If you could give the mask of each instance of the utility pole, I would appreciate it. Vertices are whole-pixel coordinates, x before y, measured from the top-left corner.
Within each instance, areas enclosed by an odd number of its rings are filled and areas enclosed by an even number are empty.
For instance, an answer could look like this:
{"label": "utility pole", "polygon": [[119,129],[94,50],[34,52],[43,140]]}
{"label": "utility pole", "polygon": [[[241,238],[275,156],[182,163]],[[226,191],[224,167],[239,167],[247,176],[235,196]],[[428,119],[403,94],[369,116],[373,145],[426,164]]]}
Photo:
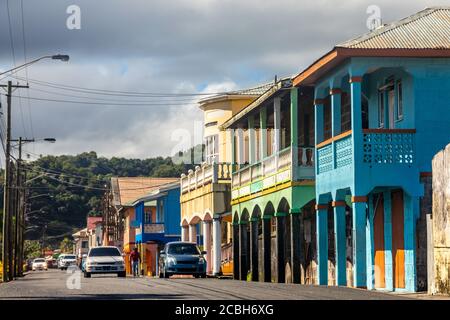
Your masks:
{"label": "utility pole", "polygon": [[13,279],[10,277],[12,270],[8,270],[11,264],[10,261],[11,257],[7,257],[10,251],[9,245],[11,240],[11,227],[10,196],[10,182],[11,184],[10,176],[10,160],[11,126],[11,108],[12,88],[28,88],[28,85],[24,86],[20,85],[12,85],[12,81],[8,81],[8,85],[0,85],[1,88],[6,88],[7,92],[7,112],[6,131],[5,166],[4,189],[3,219],[3,228],[2,265],[3,270],[2,279],[4,283]]}
{"label": "utility pole", "polygon": [[15,218],[16,216],[15,230],[14,257],[15,266],[14,273],[15,271],[14,277],[22,276],[23,255],[22,246],[21,244],[24,232],[24,192],[22,182],[22,150],[22,146],[24,143],[33,142],[36,140],[32,139],[24,139],[20,136],[18,140],[11,140],[11,142],[18,142],[18,146],[19,152],[18,158],[16,162],[16,193]]}

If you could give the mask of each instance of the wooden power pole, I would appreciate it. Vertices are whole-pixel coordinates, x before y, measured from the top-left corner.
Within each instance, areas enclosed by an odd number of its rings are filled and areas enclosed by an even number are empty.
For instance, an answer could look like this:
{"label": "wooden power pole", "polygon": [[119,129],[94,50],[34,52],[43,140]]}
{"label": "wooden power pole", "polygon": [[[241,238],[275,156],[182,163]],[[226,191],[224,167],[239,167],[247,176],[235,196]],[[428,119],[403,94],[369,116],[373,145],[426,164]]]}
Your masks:
{"label": "wooden power pole", "polygon": [[11,151],[11,107],[12,93],[13,89],[22,88],[28,88],[28,85],[14,85],[9,80],[7,85],[0,85],[1,88],[6,88],[7,106],[6,136],[5,165],[4,190],[3,219],[3,229],[2,264],[3,272],[2,277],[3,283],[12,280],[13,269],[11,268],[13,259],[10,255],[11,250],[10,246],[12,242],[12,218],[10,202],[11,193],[11,180],[10,163],[11,159],[10,155]]}

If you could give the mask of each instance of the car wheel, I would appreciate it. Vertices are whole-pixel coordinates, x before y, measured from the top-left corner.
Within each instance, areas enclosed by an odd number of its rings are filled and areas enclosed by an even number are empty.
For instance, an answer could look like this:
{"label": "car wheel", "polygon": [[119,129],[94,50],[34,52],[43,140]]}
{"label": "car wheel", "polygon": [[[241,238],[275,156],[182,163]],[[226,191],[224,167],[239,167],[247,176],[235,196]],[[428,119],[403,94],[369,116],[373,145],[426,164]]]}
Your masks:
{"label": "car wheel", "polygon": [[118,278],[119,277],[123,278],[126,277],[126,272],[119,272],[118,274]]}
{"label": "car wheel", "polygon": [[195,274],[194,276],[195,278],[199,278],[200,276],[200,274]]}
{"label": "car wheel", "polygon": [[84,272],[84,278],[91,278],[91,273],[87,272]]}
{"label": "car wheel", "polygon": [[201,278],[206,278],[207,277],[206,273],[202,273],[204,274],[201,274]]}

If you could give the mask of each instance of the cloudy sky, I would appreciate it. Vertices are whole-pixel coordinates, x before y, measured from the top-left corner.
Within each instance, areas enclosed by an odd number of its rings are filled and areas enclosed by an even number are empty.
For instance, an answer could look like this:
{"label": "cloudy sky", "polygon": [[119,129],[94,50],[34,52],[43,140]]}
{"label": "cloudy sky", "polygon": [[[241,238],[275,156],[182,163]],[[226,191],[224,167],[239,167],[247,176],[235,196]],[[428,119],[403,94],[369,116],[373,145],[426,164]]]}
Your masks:
{"label": "cloudy sky", "polygon": [[[193,131],[195,122],[203,119],[193,100],[177,96],[172,98],[111,95],[111,91],[157,93],[190,93],[219,92],[249,87],[273,80],[275,75],[282,76],[295,74],[332,48],[335,44],[367,31],[368,5],[378,5],[384,24],[405,17],[429,6],[445,5],[448,1],[328,0],[171,0],[23,0],[23,20],[20,0],[0,0],[0,71],[23,63],[25,54],[28,60],[45,55],[57,53],[69,54],[71,59],[67,62],[44,60],[17,74],[20,78],[30,78],[30,90],[15,91],[24,99],[13,98],[13,137],[56,137],[57,143],[28,145],[27,150],[32,154],[72,154],[94,150],[100,155],[139,158],[170,155],[179,143],[175,138]],[[81,29],[67,29],[67,7],[77,5],[81,11]],[[106,95],[91,94],[79,89],[61,90],[61,85],[74,87],[108,90]],[[34,98],[95,102],[99,104],[89,104],[34,100]],[[145,106],[127,105],[141,102],[152,104]],[[110,102],[123,105],[110,106]],[[2,95],[3,109],[6,101]]]}

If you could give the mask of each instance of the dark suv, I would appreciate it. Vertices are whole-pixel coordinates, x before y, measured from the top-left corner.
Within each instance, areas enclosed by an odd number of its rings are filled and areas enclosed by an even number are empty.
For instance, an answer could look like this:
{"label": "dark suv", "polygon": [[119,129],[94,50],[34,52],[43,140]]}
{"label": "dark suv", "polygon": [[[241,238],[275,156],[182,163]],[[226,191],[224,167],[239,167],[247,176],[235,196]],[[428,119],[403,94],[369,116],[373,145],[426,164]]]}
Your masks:
{"label": "dark suv", "polygon": [[205,278],[206,276],[206,261],[204,256],[207,252],[201,252],[196,244],[188,242],[171,242],[166,244],[164,250],[160,252],[159,265],[159,278],[168,278],[172,275],[192,275],[196,278],[200,277]]}

